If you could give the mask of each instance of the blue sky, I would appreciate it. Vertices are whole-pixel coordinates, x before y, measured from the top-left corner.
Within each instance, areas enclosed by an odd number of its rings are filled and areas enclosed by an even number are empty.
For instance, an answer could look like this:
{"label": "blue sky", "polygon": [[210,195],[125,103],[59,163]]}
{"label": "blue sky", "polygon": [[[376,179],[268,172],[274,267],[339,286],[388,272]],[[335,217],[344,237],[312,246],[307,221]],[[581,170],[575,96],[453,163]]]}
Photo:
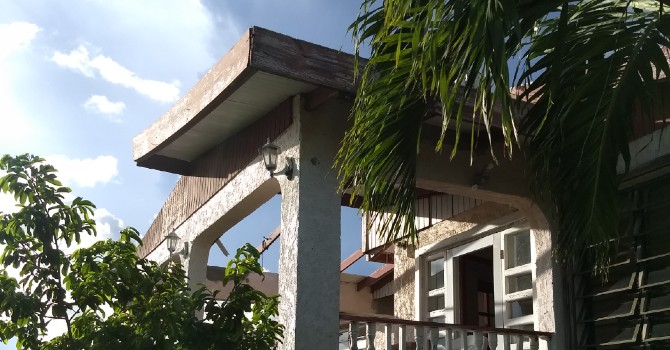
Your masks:
{"label": "blue sky", "polygon": [[[248,27],[255,25],[351,53],[352,45],[347,28],[358,12],[360,0],[297,0],[289,1],[267,0],[227,1],[203,0],[121,0],[113,1],[91,0],[56,1],[38,0],[16,1],[0,0],[0,154],[32,153],[45,157],[59,169],[61,178],[77,194],[93,201],[98,207],[99,238],[117,237],[119,228],[128,225],[145,232],[178,178],[174,175],[137,167],[131,157],[131,139],[164,112],[196,82],[237,40]],[[279,199],[275,198],[259,209],[253,216],[224,235],[221,239],[230,251],[247,241],[256,245],[279,224]],[[360,245],[360,221],[352,209],[343,209],[343,256],[347,256]],[[278,244],[263,257],[266,268],[276,271]],[[377,267],[369,262],[353,266],[351,272],[368,273]],[[210,257],[210,263],[220,265],[226,261],[215,246]],[[12,209],[11,199],[0,195],[0,211]]]}

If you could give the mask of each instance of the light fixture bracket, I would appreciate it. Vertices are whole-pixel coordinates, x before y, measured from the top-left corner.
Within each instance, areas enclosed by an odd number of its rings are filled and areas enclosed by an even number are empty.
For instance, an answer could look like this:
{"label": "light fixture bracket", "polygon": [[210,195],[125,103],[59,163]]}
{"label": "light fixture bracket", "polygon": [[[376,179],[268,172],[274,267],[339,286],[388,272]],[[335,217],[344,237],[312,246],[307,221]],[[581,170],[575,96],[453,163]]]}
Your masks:
{"label": "light fixture bracket", "polygon": [[295,161],[293,157],[285,157],[286,163],[283,169],[279,171],[270,171],[270,174],[272,178],[276,175],[285,175],[288,180],[292,180],[294,173],[293,175]]}

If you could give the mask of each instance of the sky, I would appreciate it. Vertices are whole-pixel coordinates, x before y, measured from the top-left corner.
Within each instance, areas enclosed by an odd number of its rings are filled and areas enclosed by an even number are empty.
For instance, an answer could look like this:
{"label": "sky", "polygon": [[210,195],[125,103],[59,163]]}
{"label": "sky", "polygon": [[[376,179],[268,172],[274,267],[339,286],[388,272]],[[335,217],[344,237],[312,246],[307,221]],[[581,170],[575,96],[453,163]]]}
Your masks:
{"label": "sky", "polygon": [[[193,86],[203,74],[223,56],[250,26],[258,26],[336,49],[353,52],[352,41],[347,29],[358,13],[360,0],[248,0],[244,1],[186,0],[83,0],[61,1],[35,0],[0,0],[0,154],[32,153],[44,157],[59,170],[59,178],[77,194],[97,204],[98,239],[116,238],[121,227],[132,226],[145,233],[178,179],[176,175],[137,167],[132,158],[132,138],[157,119]],[[256,245],[279,224],[279,198],[274,198],[222,237],[222,241],[231,253],[246,241]],[[355,210],[343,208],[342,256],[346,257],[360,246],[360,221]],[[263,257],[263,264],[269,271],[276,271],[279,249],[276,243]],[[215,245],[210,253],[210,265],[224,265],[226,259]],[[377,268],[376,264],[360,262],[351,268],[351,272],[366,274]],[[0,211],[10,212],[14,208],[12,198],[0,193]]]}

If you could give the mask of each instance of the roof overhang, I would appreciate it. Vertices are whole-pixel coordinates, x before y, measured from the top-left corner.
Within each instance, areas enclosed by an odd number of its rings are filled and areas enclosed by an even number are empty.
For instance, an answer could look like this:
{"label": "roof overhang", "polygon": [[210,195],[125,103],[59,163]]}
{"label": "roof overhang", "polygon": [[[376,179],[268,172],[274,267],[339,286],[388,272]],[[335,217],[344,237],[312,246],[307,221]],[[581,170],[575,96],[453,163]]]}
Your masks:
{"label": "roof overhang", "polygon": [[310,92],[317,96],[324,96],[323,91],[354,93],[356,88],[354,81],[354,56],[348,54],[257,27],[251,27],[224,57],[182,98],[155,122],[133,139],[133,157],[139,166],[181,174],[188,174],[191,162],[207,151],[262,117],[290,96]]}

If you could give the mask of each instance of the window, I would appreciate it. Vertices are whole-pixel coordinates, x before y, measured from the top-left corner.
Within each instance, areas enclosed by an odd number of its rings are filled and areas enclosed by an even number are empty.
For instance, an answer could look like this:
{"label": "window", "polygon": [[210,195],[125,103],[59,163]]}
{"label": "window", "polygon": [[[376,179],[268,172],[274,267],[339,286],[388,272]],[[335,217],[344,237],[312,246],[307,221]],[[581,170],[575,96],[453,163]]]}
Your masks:
{"label": "window", "polygon": [[504,287],[503,299],[504,303],[504,307],[503,324],[508,327],[531,326],[527,328],[533,328],[534,320],[533,316],[534,312],[533,283],[535,269],[533,255],[535,254],[531,243],[532,239],[530,230],[526,229],[519,231],[513,232],[503,235],[504,245],[504,261],[503,266],[505,266],[503,273]]}
{"label": "window", "polygon": [[445,277],[445,260],[443,254],[442,256],[438,256],[428,261],[428,272],[426,308],[428,315],[427,320],[435,322],[445,322],[445,302],[446,298],[444,285]]}
{"label": "window", "polygon": [[495,232],[468,243],[431,251],[421,256],[420,272],[422,279],[418,297],[419,307],[423,320],[491,327],[509,327],[533,330],[536,324],[535,305],[535,260],[534,239],[530,228],[518,227]]}

